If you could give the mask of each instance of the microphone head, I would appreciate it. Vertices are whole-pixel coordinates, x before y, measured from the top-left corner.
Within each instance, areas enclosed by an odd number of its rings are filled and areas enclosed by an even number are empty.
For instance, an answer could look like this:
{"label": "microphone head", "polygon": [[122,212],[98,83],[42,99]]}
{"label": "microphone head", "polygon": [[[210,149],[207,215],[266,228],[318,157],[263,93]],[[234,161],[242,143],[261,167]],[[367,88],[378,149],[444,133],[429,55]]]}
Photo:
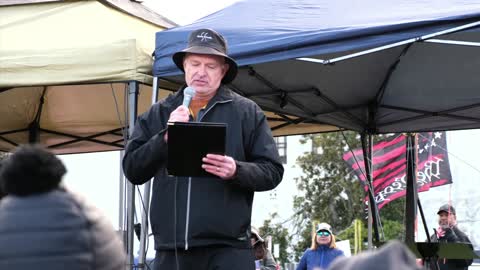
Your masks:
{"label": "microphone head", "polygon": [[191,97],[195,96],[195,92],[196,93],[194,88],[189,86],[190,87],[186,87],[184,90],[184,96],[189,96]]}

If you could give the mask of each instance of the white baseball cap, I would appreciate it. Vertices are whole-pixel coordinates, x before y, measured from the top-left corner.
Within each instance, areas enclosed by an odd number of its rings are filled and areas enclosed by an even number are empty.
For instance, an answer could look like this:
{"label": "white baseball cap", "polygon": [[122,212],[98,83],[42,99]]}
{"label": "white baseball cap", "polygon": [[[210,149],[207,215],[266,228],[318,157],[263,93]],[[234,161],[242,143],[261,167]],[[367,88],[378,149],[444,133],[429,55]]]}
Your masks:
{"label": "white baseball cap", "polygon": [[320,231],[327,231],[331,234],[333,234],[331,228],[331,226],[327,223],[321,223],[317,225],[317,227],[316,232],[318,233]]}

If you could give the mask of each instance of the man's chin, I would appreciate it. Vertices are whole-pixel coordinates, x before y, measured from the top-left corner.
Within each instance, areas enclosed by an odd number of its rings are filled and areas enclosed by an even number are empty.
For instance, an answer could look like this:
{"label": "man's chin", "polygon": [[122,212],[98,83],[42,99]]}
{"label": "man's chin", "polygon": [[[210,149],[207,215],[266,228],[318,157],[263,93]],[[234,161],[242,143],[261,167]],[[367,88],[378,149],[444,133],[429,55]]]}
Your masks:
{"label": "man's chin", "polygon": [[443,229],[448,229],[449,227],[449,225],[447,224],[440,224],[439,226]]}

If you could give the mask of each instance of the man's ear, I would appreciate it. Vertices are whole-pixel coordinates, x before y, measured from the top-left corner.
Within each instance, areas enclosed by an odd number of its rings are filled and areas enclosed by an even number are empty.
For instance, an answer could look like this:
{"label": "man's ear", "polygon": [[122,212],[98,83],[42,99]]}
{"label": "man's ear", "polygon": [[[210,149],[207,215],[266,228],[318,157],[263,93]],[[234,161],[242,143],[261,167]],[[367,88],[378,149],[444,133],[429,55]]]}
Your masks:
{"label": "man's ear", "polygon": [[222,77],[226,75],[225,74],[228,72],[230,65],[228,63],[225,63],[224,66],[224,73]]}

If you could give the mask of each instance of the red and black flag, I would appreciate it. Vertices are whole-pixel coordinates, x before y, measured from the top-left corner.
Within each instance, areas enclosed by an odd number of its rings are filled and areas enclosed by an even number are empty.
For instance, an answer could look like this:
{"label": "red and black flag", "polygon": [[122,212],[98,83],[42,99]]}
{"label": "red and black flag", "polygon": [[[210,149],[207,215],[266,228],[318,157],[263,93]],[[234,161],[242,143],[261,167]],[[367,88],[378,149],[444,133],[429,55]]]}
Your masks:
{"label": "red and black flag", "polygon": [[[386,204],[406,194],[406,136],[402,134],[403,135],[391,136],[384,140],[373,145],[372,168],[374,196],[378,209],[380,209]],[[431,187],[439,186],[452,183],[446,143],[446,132],[418,133],[417,156],[417,187],[419,192],[426,191]],[[362,149],[355,149],[355,150],[344,154],[343,158],[353,170],[362,183],[365,190],[367,190],[366,180]]]}

